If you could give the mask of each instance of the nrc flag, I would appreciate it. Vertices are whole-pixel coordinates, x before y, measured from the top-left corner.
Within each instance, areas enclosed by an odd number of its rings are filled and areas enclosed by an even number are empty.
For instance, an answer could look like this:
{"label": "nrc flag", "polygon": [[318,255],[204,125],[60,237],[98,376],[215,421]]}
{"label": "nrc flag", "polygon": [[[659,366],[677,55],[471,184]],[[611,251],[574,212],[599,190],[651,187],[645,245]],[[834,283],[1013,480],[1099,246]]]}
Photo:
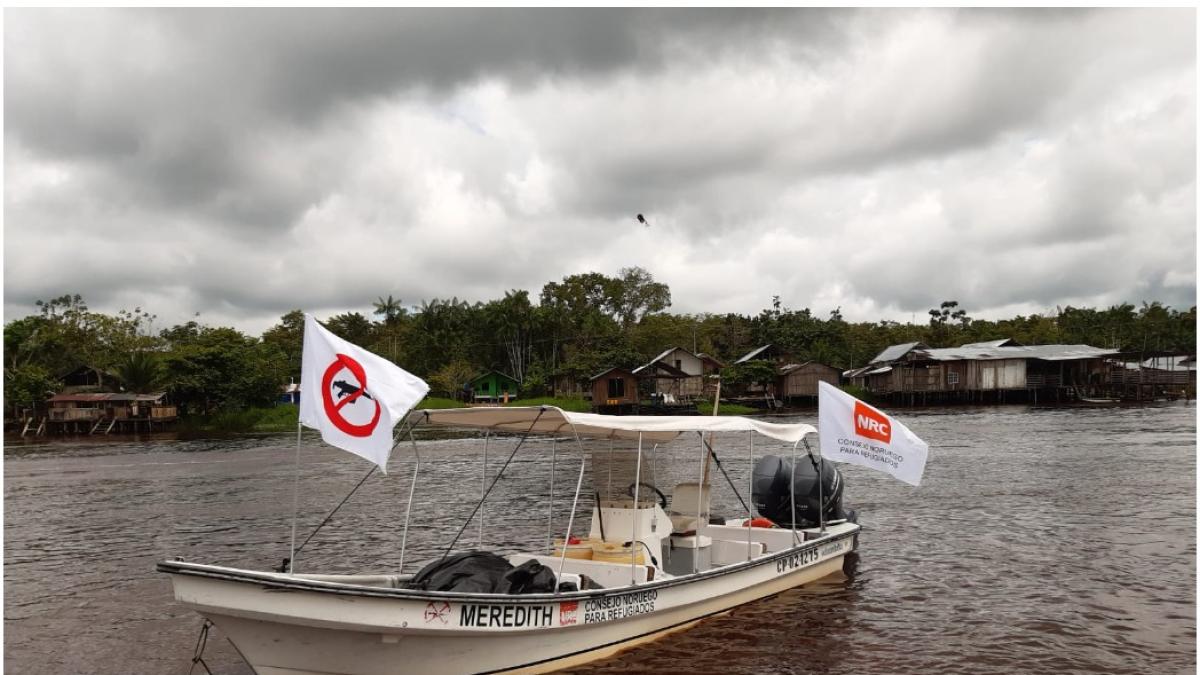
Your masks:
{"label": "nrc flag", "polygon": [[374,462],[384,473],[393,443],[393,427],[410,409],[424,398],[429,389],[425,382],[385,359],[340,338],[321,327],[313,317],[306,314],[303,347],[300,412],[300,424],[320,431],[325,442]]}
{"label": "nrc flag", "polygon": [[819,385],[819,427],[821,455],[833,461],[855,464],[885,472],[906,483],[918,486],[922,477],[928,453],[928,445],[901,423],[823,380]]}

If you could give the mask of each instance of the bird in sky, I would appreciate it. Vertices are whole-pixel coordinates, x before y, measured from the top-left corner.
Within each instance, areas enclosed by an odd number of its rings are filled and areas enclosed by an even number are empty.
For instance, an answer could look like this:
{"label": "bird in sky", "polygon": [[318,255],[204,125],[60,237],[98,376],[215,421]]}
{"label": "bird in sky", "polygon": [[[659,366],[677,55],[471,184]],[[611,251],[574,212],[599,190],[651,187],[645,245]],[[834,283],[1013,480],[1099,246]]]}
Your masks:
{"label": "bird in sky", "polygon": [[643,214],[639,213],[640,214],[637,214],[636,218],[638,222],[643,224],[647,227],[649,227],[649,222],[644,218]]}

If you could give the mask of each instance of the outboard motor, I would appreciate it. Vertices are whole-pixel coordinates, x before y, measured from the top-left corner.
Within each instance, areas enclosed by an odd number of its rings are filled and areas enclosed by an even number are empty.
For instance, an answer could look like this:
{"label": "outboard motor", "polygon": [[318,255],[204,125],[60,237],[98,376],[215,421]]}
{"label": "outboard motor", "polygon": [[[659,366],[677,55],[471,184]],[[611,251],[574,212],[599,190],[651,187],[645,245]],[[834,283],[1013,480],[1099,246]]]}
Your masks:
{"label": "outboard motor", "polygon": [[[796,458],[794,481],[795,506],[794,511],[796,528],[817,527],[820,523],[818,510],[822,495],[824,500],[824,522],[847,519],[854,520],[853,510],[849,514],[842,508],[843,482],[841,474],[833,464],[821,458],[802,456]],[[753,473],[752,501],[759,514],[782,527],[788,528],[792,527],[792,500],[793,488],[792,459],[768,454],[757,461]],[[818,484],[818,475],[822,477],[823,487]]]}

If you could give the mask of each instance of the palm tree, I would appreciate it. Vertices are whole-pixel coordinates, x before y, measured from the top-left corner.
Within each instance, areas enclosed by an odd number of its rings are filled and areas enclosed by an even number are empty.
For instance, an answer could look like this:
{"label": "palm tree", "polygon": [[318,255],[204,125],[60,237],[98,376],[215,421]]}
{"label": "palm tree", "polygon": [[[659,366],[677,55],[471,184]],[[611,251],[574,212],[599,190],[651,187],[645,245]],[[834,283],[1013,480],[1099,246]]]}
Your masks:
{"label": "palm tree", "polygon": [[373,305],[375,309],[374,314],[382,316],[385,324],[390,325],[405,313],[400,299],[394,299],[390,293],[386,300],[381,295]]}
{"label": "palm tree", "polygon": [[169,383],[168,375],[162,366],[156,354],[148,352],[138,351],[129,354],[125,360],[117,365],[115,376],[127,392],[138,394],[147,394],[154,393],[164,390]]}

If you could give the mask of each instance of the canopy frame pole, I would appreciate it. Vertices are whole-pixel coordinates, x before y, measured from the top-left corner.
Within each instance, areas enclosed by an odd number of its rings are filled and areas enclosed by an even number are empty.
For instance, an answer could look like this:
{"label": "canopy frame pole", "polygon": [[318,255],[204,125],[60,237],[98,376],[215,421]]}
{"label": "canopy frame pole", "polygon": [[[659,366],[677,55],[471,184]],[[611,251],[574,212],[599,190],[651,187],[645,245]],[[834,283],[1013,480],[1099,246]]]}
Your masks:
{"label": "canopy frame pole", "polygon": [[[740,492],[723,466],[721,461],[712,448],[710,442],[711,438],[707,440],[704,439],[703,432],[697,432],[708,452],[705,459],[709,456],[712,458],[743,507],[750,508],[747,502],[740,494]],[[705,463],[705,469],[707,469],[707,460]]]}
{"label": "canopy frame pole", "polygon": [[[753,487],[753,469],[754,447],[754,439],[755,433],[750,430],[749,437],[748,488],[752,493]],[[753,558],[752,554],[753,528],[751,524],[753,520],[753,513],[749,506],[747,506],[747,512],[748,516],[746,525],[747,533],[747,562]]]}
{"label": "canopy frame pole", "polygon": [[640,543],[639,534],[640,512],[640,478],[642,457],[643,433],[638,431],[638,446],[637,461],[635,469],[634,504],[633,539],[631,546],[631,585],[637,586],[636,569],[636,555],[639,550],[638,546]]}
{"label": "canopy frame pole", "polygon": [[415,464],[408,497],[405,516],[405,522],[402,536],[402,540],[399,573],[403,575],[406,552],[407,536],[409,531],[413,497],[415,493],[420,466],[420,458],[418,446],[412,433],[412,427],[409,427],[408,434],[415,456]]}
{"label": "canopy frame pole", "polygon": [[[612,483],[613,461],[614,446],[615,440],[613,437],[609,437],[609,442],[607,488],[607,497],[612,500]],[[572,427],[574,431],[574,426],[572,423]]]}
{"label": "canopy frame pole", "polygon": [[474,508],[443,553],[439,560],[444,560],[457,542],[484,502],[494,488],[513,459],[530,435],[547,408],[542,407],[528,429],[524,432],[519,441],[489,485],[483,496]]}
{"label": "canopy frame pole", "polygon": [[[694,533],[695,545],[692,556],[693,560],[693,574],[699,573],[699,547],[701,527],[703,503],[704,477],[706,471],[709,452],[701,452],[700,465],[700,471],[697,494],[697,501],[696,524]],[[701,432],[697,432],[702,442],[702,447],[707,450],[708,446]]]}
{"label": "canopy frame pole", "polygon": [[546,550],[552,550],[553,523],[555,499],[555,480],[558,438],[557,436],[552,439],[552,459],[550,481],[549,506],[547,522]]}
{"label": "canopy frame pole", "polygon": [[[653,443],[651,450],[651,483],[656,489],[658,488],[657,481],[656,467],[657,461],[657,451],[658,443]],[[657,517],[658,511],[654,510],[651,514],[651,524],[652,532],[657,532]]]}
{"label": "canopy frame pole", "polygon": [[813,455],[812,450],[806,439],[802,439],[808,452],[809,457],[817,470],[818,476],[819,509],[818,510],[820,532],[823,536],[826,531],[826,527],[824,515],[825,505],[823,495],[823,456],[819,464]]}
{"label": "canopy frame pole", "polygon": [[791,459],[790,494],[791,526],[794,543],[798,545],[802,543],[796,528],[796,524],[795,513],[796,509],[795,498],[795,471],[797,459],[796,455],[796,451],[799,441],[792,444],[791,453]]}
{"label": "canopy frame pole", "polygon": [[[580,494],[587,461],[587,457],[577,430],[573,423],[569,422],[580,450],[581,466],[574,498],[566,532],[555,585],[555,594],[559,593],[559,589],[567,555],[574,520]],[[596,509],[601,522],[601,530],[603,533],[602,516],[602,505],[597,497]]]}
{"label": "canopy frame pole", "polygon": [[[490,438],[490,429],[485,430],[485,442],[483,452],[483,462],[481,482],[481,491],[486,490],[487,471],[488,461],[488,453]],[[483,538],[484,528],[485,510],[481,504],[479,515],[479,548],[483,549]]]}

